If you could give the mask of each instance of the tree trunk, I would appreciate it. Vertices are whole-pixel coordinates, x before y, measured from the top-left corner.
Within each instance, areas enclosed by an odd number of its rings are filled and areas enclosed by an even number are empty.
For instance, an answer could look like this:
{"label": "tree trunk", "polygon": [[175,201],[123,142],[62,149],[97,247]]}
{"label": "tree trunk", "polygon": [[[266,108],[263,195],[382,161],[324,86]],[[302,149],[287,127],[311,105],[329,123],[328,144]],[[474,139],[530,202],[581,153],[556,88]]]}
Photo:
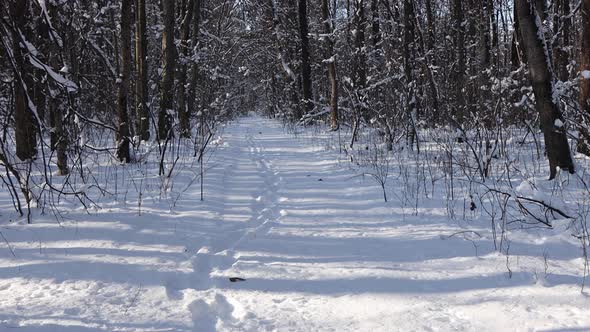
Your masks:
{"label": "tree trunk", "polygon": [[356,31],[355,38],[356,67],[356,84],[355,88],[359,90],[365,88],[367,80],[366,65],[365,42],[365,23],[364,4],[364,0],[356,0],[354,8],[354,27]]}
{"label": "tree trunk", "polygon": [[413,3],[408,0],[404,0],[403,4],[404,16],[404,36],[403,47],[404,69],[404,73],[406,85],[406,96],[407,100],[405,105],[406,109],[409,129],[408,132],[409,146],[412,147],[416,139],[416,135],[417,129],[415,125],[417,119],[416,84],[414,77],[414,69],[415,65],[414,60],[415,34],[414,15]]}
{"label": "tree trunk", "polygon": [[[188,112],[195,112],[196,93],[198,73],[198,64],[192,60],[189,76],[189,82],[187,94],[187,106]],[[194,11],[193,16],[192,32],[191,45],[191,51],[195,52],[198,44],[200,29],[201,14],[201,10],[202,0],[194,0],[195,2],[193,6]]]}
{"label": "tree trunk", "polygon": [[463,0],[453,0],[453,4],[452,8],[453,14],[453,27],[455,52],[454,52],[456,64],[453,74],[454,84],[454,96],[456,103],[456,116],[461,124],[466,115],[465,104],[464,88],[466,65],[465,33],[463,5],[462,4]]}
{"label": "tree trunk", "polygon": [[374,47],[378,47],[377,46],[381,40],[380,23],[379,8],[379,4],[378,0],[372,0],[371,5],[371,9],[372,19],[371,26],[372,42]]}
{"label": "tree trunk", "polygon": [[[69,90],[65,89],[54,81],[50,80],[46,82],[40,81],[36,82],[37,85],[42,85],[45,89],[45,95],[49,97],[37,101],[36,105],[39,117],[43,118],[39,111],[39,105],[43,105],[42,110],[47,107],[48,113],[50,132],[50,149],[55,152],[58,174],[62,176],[68,175],[70,171],[68,166],[67,153],[70,133],[66,130],[66,126],[65,122],[68,114],[68,104],[71,105],[72,97]],[[38,36],[43,40],[39,40],[39,44],[43,49],[50,66],[53,68],[59,68],[64,65],[68,69],[62,72],[65,78],[69,77],[74,68],[71,61],[63,51],[70,49],[74,39],[72,38],[60,38],[53,29],[57,29],[61,28],[66,34],[71,33],[72,28],[69,26],[65,27],[61,26],[62,22],[58,21],[58,26],[51,27],[46,23],[47,30]],[[50,17],[58,17],[60,7],[56,4],[51,2],[46,4],[46,8]]]}
{"label": "tree trunk", "polygon": [[[426,44],[427,52],[431,52],[434,51],[435,39],[435,32],[436,34],[435,25],[433,11],[431,1],[433,0],[426,0],[425,3],[426,9],[425,7],[427,18],[427,31]],[[436,57],[431,57],[433,63],[431,64],[434,66],[436,65],[434,59]]]}
{"label": "tree trunk", "polygon": [[569,78],[569,73],[567,67],[570,61],[570,55],[569,48],[574,45],[570,45],[570,31],[571,27],[570,8],[569,0],[558,0],[554,3],[556,4],[554,23],[554,31],[560,33],[554,40],[553,51],[555,52],[554,61],[554,66],[558,80],[567,81]]}
{"label": "tree trunk", "polygon": [[174,7],[175,0],[162,0],[162,8],[164,28],[162,35],[162,69],[160,110],[158,120],[158,140],[166,140],[171,135],[172,115],[174,107],[173,102],[174,93],[173,89],[174,83],[175,56],[174,31],[175,12]]}
{"label": "tree trunk", "polygon": [[15,123],[16,154],[20,160],[26,160],[34,157],[37,152],[37,120],[32,110],[29,105],[29,96],[26,89],[33,86],[30,77],[31,74],[30,65],[24,55],[21,46],[21,34],[25,35],[25,26],[29,19],[29,0],[12,0],[10,3],[10,13],[15,25],[12,35],[13,43],[13,55],[16,67],[15,72],[14,89]]}
{"label": "tree trunk", "polygon": [[589,130],[587,127],[590,117],[590,0],[583,0],[581,8],[582,24],[581,42],[580,61],[580,72],[581,76],[579,101],[582,114],[586,121],[581,121],[583,125],[580,130],[581,138],[578,143],[578,151],[586,155],[590,155],[590,135]]}
{"label": "tree trunk", "polygon": [[119,160],[125,163],[130,162],[130,141],[128,107],[128,95],[129,79],[131,72],[131,29],[132,19],[131,14],[132,0],[122,0],[121,5],[121,24],[120,22],[121,33],[120,40],[122,60],[122,69],[119,75],[118,86],[118,138],[117,155]]}
{"label": "tree trunk", "polygon": [[553,97],[554,91],[554,75],[550,65],[551,61],[548,57],[549,52],[542,29],[540,25],[541,19],[535,3],[529,0],[515,0],[515,8],[518,18],[520,31],[527,56],[527,61],[529,68],[529,77],[532,84],[536,103],[536,108],[540,116],[541,126],[544,134],[546,150],[550,166],[550,179],[554,179],[557,173],[557,166],[573,174],[575,170],[569,147],[565,130],[563,126],[564,121],[556,101]]}
{"label": "tree trunk", "polygon": [[329,80],[331,85],[330,98],[331,111],[330,116],[330,121],[332,130],[338,130],[339,126],[338,103],[338,86],[335,55],[333,49],[334,44],[332,35],[333,31],[329,11],[328,0],[322,0],[322,18],[324,26],[324,31],[327,36],[326,39],[326,55],[329,60],[327,65]]}
{"label": "tree trunk", "polygon": [[180,51],[184,59],[181,63],[181,67],[179,72],[178,87],[178,106],[180,130],[180,135],[186,138],[190,138],[190,109],[188,109],[186,100],[187,98],[185,84],[186,86],[187,74],[187,63],[191,53],[190,51],[189,40],[192,26],[191,22],[194,12],[194,0],[188,0],[183,20],[182,19],[181,31],[182,35],[181,38]]}
{"label": "tree trunk", "polygon": [[145,0],[136,0],[135,45],[135,59],[137,78],[135,83],[136,93],[135,97],[136,133],[142,141],[150,139],[150,117],[147,104],[148,98],[148,76],[147,49],[146,22],[146,7]]}
{"label": "tree trunk", "polygon": [[[307,0],[299,0],[298,12],[299,22],[299,29],[301,41],[301,66],[304,112],[310,113],[313,108],[312,99],[312,84],[311,73],[309,43],[307,9]],[[297,119],[301,118],[304,114],[296,114]]]}
{"label": "tree trunk", "polygon": [[478,29],[480,60],[480,71],[485,71],[489,66],[491,62],[491,55],[490,32],[490,22],[489,11],[488,6],[490,5],[487,1],[479,3],[477,10],[478,16],[478,23],[477,25]]}

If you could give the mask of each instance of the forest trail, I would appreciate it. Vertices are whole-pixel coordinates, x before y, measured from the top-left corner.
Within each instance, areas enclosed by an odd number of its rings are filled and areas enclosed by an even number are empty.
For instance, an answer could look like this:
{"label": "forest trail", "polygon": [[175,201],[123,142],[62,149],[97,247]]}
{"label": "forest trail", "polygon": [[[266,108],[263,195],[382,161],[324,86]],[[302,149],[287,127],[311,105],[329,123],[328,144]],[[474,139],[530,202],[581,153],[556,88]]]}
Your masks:
{"label": "forest trail", "polygon": [[[197,332],[206,329],[250,331],[482,331],[513,330],[515,326],[522,330],[550,329],[577,326],[590,328],[590,320],[581,315],[588,300],[577,298],[574,280],[556,277],[541,281],[552,288],[544,288],[531,272],[517,271],[509,279],[504,257],[494,252],[492,243],[484,238],[473,242],[460,236],[449,238],[445,237],[465,230],[465,225],[447,220],[442,201],[436,199],[416,217],[399,203],[384,203],[378,186],[368,177],[361,177],[347,166],[347,161],[339,162],[336,151],[328,151],[322,137],[288,134],[278,122],[258,117],[244,118],[226,129],[224,136],[229,149],[219,152],[226,168],[223,178],[224,222],[241,221],[235,233],[213,242],[201,252],[211,254],[207,261],[217,261],[204,270],[209,288],[192,295],[196,300],[188,306],[193,315]],[[523,268],[540,263],[533,247],[515,245],[517,251],[522,250]],[[577,299],[572,303],[562,294],[556,297],[559,288]],[[243,282],[229,282],[230,277],[245,278]],[[404,194],[393,190],[392,197]],[[564,316],[577,319],[563,321]]]}
{"label": "forest trail", "polygon": [[[589,299],[579,294],[580,254],[575,246],[551,241],[512,241],[511,278],[508,274],[506,257],[495,252],[485,226],[446,219],[444,199],[435,196],[416,213],[402,204],[404,192],[395,189],[400,177],[393,169],[389,190],[391,201],[384,204],[379,186],[370,178],[361,176],[336,151],[325,148],[334,145],[331,133],[287,133],[279,122],[251,115],[226,125],[222,142],[209,160],[205,183],[205,201],[200,203],[198,184],[192,185],[173,205],[147,199],[142,216],[125,204],[87,216],[82,210],[69,216],[73,221],[58,225],[49,217],[41,217],[32,225],[5,224],[1,232],[9,239],[16,257],[2,247],[0,253],[0,332],[21,328],[27,331],[426,331],[590,330]],[[483,237],[448,236],[466,230],[477,230]],[[546,270],[543,255],[549,250],[551,256]],[[230,282],[235,276],[246,281]]]}

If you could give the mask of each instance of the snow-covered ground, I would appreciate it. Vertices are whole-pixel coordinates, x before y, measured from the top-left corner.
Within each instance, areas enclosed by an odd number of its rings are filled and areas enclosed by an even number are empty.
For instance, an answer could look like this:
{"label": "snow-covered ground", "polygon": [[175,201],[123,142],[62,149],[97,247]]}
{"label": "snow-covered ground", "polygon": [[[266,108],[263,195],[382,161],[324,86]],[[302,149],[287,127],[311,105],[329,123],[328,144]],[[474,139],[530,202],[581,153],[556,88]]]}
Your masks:
{"label": "snow-covered ground", "polygon": [[[513,234],[508,257],[495,251],[487,221],[448,220],[443,197],[433,197],[414,213],[394,198],[384,204],[381,190],[371,178],[361,176],[337,155],[337,151],[326,150],[326,134],[287,134],[278,122],[254,116],[232,122],[224,129],[223,140],[209,161],[205,184],[205,202],[199,202],[199,184],[177,183],[183,193],[178,200],[145,198],[139,215],[136,203],[118,203],[88,214],[82,209],[72,209],[59,224],[51,215],[36,215],[31,225],[7,220],[13,215],[5,188],[0,192],[0,296],[0,331],[409,331],[590,331],[590,298],[580,293],[583,265],[580,247],[560,229]],[[392,197],[403,195],[394,178],[387,185]],[[230,282],[235,276],[246,281]]]}

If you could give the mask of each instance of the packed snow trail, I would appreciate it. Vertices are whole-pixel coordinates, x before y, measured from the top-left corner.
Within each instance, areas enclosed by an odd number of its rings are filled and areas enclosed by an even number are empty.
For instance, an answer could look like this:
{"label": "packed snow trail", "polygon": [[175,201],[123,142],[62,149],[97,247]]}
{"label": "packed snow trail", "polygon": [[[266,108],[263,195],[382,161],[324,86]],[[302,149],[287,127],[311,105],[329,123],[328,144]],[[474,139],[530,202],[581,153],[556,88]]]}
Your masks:
{"label": "packed snow trail", "polygon": [[[295,136],[285,131],[279,122],[251,115],[231,123],[224,130],[223,139],[209,163],[205,183],[205,201],[200,203],[198,185],[191,186],[173,205],[147,201],[141,216],[125,203],[88,216],[82,211],[71,211],[70,221],[58,225],[48,216],[39,216],[33,225],[2,223],[1,231],[9,240],[16,256],[0,246],[0,331],[24,330],[29,331],[453,331],[479,331],[590,330],[589,299],[580,294],[581,261],[578,247],[557,238],[513,238],[509,263],[512,275],[509,279],[506,257],[495,252],[486,226],[447,220],[443,198],[433,198],[415,214],[394,198],[402,195],[394,173],[388,185],[392,200],[384,204],[379,187],[370,178],[359,176],[337,152],[325,148],[334,145],[328,134],[306,133]],[[449,235],[469,229],[484,235],[477,239]],[[238,283],[228,280],[233,277],[246,279]],[[545,269],[545,252],[550,254]]]}

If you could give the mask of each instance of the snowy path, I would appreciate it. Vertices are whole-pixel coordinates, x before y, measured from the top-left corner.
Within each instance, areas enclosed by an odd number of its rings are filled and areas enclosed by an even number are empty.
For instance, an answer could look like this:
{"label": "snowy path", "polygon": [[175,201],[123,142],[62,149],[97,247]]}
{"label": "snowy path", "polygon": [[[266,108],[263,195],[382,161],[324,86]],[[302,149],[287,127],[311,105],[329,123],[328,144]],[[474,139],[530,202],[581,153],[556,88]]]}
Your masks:
{"label": "snowy path", "polygon": [[[443,200],[436,199],[416,217],[395,202],[383,203],[379,189],[370,179],[360,177],[338,161],[335,152],[326,151],[321,140],[287,134],[276,121],[251,116],[231,124],[224,130],[225,145],[216,152],[207,175],[205,203],[199,202],[197,184],[184,194],[171,213],[157,204],[147,205],[142,217],[122,206],[95,215],[71,214],[76,221],[58,226],[50,219],[27,226],[7,224],[0,229],[13,245],[17,258],[0,246],[0,331],[100,331],[475,331],[590,330],[589,299],[579,294],[580,250],[567,242],[533,241],[512,244],[512,278],[507,278],[506,257],[495,253],[489,238],[477,239],[477,257],[473,243],[460,237],[441,238],[465,229],[445,218]],[[547,276],[544,271],[543,252],[551,252]],[[230,277],[246,278],[243,282],[229,282]],[[398,195],[392,182],[392,196]],[[488,230],[474,228],[486,235]]]}

